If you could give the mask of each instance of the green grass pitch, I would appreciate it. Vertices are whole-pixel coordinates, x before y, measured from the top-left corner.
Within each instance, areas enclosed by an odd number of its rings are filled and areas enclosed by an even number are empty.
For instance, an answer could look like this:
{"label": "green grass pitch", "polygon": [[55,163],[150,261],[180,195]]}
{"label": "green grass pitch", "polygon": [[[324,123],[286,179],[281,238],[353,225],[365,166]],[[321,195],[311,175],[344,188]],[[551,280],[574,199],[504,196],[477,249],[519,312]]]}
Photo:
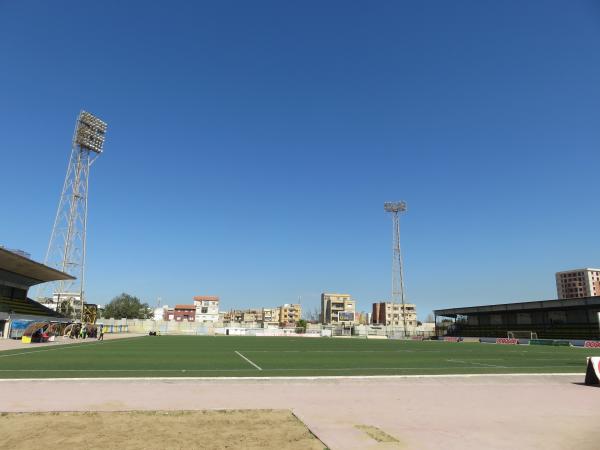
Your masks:
{"label": "green grass pitch", "polygon": [[133,338],[59,346],[36,347],[34,343],[30,348],[0,352],[0,378],[158,377],[287,376],[469,374],[514,373],[585,373],[585,356],[600,356],[600,349],[587,349],[563,347],[498,345],[493,344],[351,339],[260,337],[145,336]]}

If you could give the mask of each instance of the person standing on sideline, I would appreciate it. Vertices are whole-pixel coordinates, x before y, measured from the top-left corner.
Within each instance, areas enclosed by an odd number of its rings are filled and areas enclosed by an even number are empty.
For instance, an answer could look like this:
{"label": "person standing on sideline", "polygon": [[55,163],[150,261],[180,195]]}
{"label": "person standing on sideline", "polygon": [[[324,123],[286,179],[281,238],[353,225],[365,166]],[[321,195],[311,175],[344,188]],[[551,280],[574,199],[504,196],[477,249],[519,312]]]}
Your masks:
{"label": "person standing on sideline", "polygon": [[102,325],[99,329],[99,332],[97,340],[104,340],[104,329]]}

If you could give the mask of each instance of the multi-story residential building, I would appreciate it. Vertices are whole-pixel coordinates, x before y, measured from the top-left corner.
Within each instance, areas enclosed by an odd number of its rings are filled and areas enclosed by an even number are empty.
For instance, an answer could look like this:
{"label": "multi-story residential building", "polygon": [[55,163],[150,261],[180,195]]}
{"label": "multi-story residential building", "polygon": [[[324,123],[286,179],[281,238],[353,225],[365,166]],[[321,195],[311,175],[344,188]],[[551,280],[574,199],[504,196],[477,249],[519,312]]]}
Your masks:
{"label": "multi-story residential building", "polygon": [[284,304],[278,309],[280,310],[279,317],[279,322],[281,326],[286,326],[295,325],[301,319],[302,313],[302,309],[300,304]]}
{"label": "multi-story residential building", "polygon": [[262,308],[263,323],[263,327],[270,326],[279,325],[280,319],[280,308],[276,307],[276,308]]}
{"label": "multi-story residential building", "polygon": [[196,308],[194,304],[188,305],[176,305],[173,312],[173,320],[178,321],[186,321],[191,322],[195,321]]}
{"label": "multi-story residential building", "polygon": [[262,322],[263,312],[262,314],[262,309],[255,309],[239,310],[230,310],[224,314],[223,321],[229,323],[236,323],[250,325],[257,325]]}
{"label": "multi-story residential building", "polygon": [[261,323],[263,319],[262,310],[256,309],[249,309],[242,312],[242,322],[248,324],[256,324]]}
{"label": "multi-story residential building", "polygon": [[372,320],[372,324],[391,326],[404,326],[404,320],[406,317],[406,325],[412,327],[417,325],[417,316],[415,304],[404,304],[404,314],[400,303],[384,302],[379,302],[377,303],[373,303]]}
{"label": "multi-story residential building", "polygon": [[600,269],[592,268],[584,268],[559,272],[555,273],[558,299],[584,298],[585,297],[600,296]]}
{"label": "multi-story residential building", "polygon": [[169,321],[174,319],[174,308],[169,308],[168,305],[163,308],[163,320],[165,321]]}
{"label": "multi-story residential building", "polygon": [[321,293],[321,324],[346,324],[350,325],[355,323],[355,302],[349,294],[325,293]]}
{"label": "multi-story residential building", "polygon": [[195,314],[195,322],[217,322],[219,319],[219,296],[194,296]]}
{"label": "multi-story residential building", "polygon": [[241,323],[242,321],[243,315],[243,311],[239,310],[232,310],[225,312],[223,317],[223,321],[227,323]]}

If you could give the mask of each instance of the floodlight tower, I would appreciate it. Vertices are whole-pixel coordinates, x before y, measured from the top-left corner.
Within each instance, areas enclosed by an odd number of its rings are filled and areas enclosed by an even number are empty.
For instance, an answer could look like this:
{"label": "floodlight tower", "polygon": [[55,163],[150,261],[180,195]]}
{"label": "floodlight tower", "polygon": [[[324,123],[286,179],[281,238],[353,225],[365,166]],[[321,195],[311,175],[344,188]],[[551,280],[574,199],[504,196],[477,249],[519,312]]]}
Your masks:
{"label": "floodlight tower", "polygon": [[[392,303],[394,305],[400,302],[402,306],[402,313],[404,328],[404,336],[407,337],[407,326],[405,304],[405,295],[403,269],[403,263],[400,244],[400,219],[399,214],[407,210],[406,202],[402,201],[398,202],[384,202],[384,211],[392,213],[393,225],[393,250],[392,273]],[[392,322],[393,320],[393,311],[392,313]]]}
{"label": "floodlight tower", "polygon": [[72,141],[71,153],[50,240],[45,259],[45,264],[76,277],[76,279],[43,284],[38,292],[38,300],[42,298],[48,299],[48,293],[53,297],[52,302],[56,304],[57,310],[61,309],[61,303],[66,300],[70,301],[78,296],[81,307],[81,317],[83,313],[85,276],[86,234],[89,178],[89,171],[92,164],[102,152],[107,128],[107,124],[93,115],[82,110],[78,116]]}

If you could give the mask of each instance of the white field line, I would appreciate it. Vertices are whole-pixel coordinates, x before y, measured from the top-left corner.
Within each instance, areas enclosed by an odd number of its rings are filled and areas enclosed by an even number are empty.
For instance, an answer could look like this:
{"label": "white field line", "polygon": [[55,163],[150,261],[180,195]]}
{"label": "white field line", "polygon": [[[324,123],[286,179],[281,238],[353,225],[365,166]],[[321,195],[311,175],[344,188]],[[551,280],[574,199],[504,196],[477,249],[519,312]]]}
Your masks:
{"label": "white field line", "polygon": [[38,382],[55,382],[82,381],[86,382],[101,381],[216,381],[222,381],[229,380],[242,381],[246,380],[251,381],[304,380],[371,380],[375,379],[384,380],[417,379],[437,379],[460,378],[482,378],[531,377],[545,377],[584,376],[585,372],[579,373],[518,373],[496,374],[441,374],[429,375],[425,374],[417,375],[384,375],[350,376],[287,376],[273,377],[269,376],[227,377],[126,377],[62,378],[28,378],[0,379],[0,383],[7,382],[29,382],[33,381]]}
{"label": "white field line", "polygon": [[260,371],[264,370],[263,369],[252,361],[243,355],[238,351],[236,351],[234,352],[238,355],[253,366]]}
{"label": "white field line", "polygon": [[472,364],[487,367],[504,368],[508,368],[505,366],[497,365],[481,363],[476,362],[472,361],[467,361],[452,359],[447,359],[446,362],[455,362],[465,364]]}
{"label": "white field line", "polygon": [[[148,369],[36,369],[0,369],[0,372],[94,372],[98,373],[105,372],[179,372],[183,373],[188,372],[234,372],[252,370],[250,369]],[[321,372],[334,371],[352,371],[375,370],[424,370],[422,371],[435,370],[472,369],[484,369],[487,367],[477,366],[437,366],[428,368],[420,367],[350,367],[328,368],[271,368],[266,370],[270,372],[295,371]],[[564,366],[492,366],[489,368],[516,369],[534,369],[557,368],[564,368]],[[237,354],[259,370],[264,370],[236,351]],[[499,373],[497,374],[484,374],[487,375],[517,375],[520,373]],[[536,375],[546,375],[546,373],[540,372]],[[529,375],[534,375],[534,373],[529,373]],[[459,376],[466,374],[456,374]]]}
{"label": "white field line", "polygon": [[245,353],[441,353],[441,350],[426,350],[422,351],[408,350],[245,350]]}

